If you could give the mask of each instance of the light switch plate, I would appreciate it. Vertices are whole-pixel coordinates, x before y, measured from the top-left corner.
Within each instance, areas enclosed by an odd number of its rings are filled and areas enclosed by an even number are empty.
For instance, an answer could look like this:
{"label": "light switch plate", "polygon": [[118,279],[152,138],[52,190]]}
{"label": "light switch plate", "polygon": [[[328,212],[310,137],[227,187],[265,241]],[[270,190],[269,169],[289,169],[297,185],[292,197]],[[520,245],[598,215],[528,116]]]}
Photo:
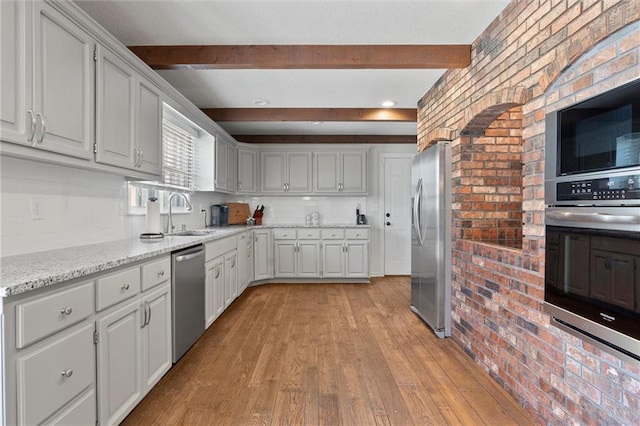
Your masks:
{"label": "light switch plate", "polygon": [[44,201],[42,197],[31,197],[31,220],[44,220]]}

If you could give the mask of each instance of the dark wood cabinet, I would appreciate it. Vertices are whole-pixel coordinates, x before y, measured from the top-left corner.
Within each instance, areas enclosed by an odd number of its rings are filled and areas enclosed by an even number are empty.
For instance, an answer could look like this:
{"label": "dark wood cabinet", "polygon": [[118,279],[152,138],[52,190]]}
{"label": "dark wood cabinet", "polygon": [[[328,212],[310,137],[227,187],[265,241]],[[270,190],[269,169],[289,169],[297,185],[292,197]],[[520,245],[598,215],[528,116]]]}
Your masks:
{"label": "dark wood cabinet", "polygon": [[589,266],[590,256],[590,237],[583,235],[568,234],[560,233],[560,239],[559,256],[562,260],[563,268],[558,273],[559,275],[558,280],[560,289],[564,292],[586,297],[589,296],[589,281],[590,270]]}

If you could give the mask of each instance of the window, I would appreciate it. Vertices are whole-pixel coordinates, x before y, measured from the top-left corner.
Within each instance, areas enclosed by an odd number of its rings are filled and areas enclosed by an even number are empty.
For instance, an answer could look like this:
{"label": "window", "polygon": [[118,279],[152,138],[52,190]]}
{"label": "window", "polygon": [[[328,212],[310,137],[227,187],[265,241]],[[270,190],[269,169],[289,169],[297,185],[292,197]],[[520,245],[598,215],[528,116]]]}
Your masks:
{"label": "window", "polygon": [[[166,104],[163,106],[162,152],[162,183],[154,182],[132,182],[128,184],[127,198],[128,214],[135,215],[145,215],[148,198],[153,197],[158,199],[163,214],[168,213],[169,208],[168,204],[169,196],[174,192],[188,193],[193,191],[195,186],[194,155],[194,144],[205,132],[181,114]],[[187,213],[184,199],[176,196],[173,203],[172,212],[179,213]]]}

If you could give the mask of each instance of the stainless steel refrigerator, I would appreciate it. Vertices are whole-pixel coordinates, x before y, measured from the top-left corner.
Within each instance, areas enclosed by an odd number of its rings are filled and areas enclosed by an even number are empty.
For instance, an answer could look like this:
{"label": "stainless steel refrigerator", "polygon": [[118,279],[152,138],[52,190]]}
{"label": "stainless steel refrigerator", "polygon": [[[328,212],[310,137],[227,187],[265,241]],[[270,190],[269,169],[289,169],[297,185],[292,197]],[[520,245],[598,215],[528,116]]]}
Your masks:
{"label": "stainless steel refrigerator", "polygon": [[430,326],[438,337],[446,337],[451,335],[451,147],[449,142],[442,142],[432,146],[414,157],[412,168],[412,208],[411,309]]}

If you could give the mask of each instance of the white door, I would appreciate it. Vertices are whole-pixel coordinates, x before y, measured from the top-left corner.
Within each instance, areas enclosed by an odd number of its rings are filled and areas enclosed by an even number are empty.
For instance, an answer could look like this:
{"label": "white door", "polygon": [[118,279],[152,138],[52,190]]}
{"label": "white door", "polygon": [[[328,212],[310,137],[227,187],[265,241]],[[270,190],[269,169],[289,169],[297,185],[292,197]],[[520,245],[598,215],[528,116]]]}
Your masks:
{"label": "white door", "polygon": [[322,269],[323,277],[345,277],[345,271],[344,265],[345,261],[345,246],[342,240],[331,242],[324,241],[323,243],[322,257],[323,267]]}
{"label": "white door", "polygon": [[312,169],[311,152],[297,152],[288,154],[288,167],[287,192],[295,192],[310,193],[312,190]]}
{"label": "white door", "polygon": [[136,301],[122,308],[103,318],[96,321],[96,326],[99,336],[97,351],[97,364],[98,402],[99,422],[104,425],[120,423],[133,406],[137,403],[142,396],[141,351],[141,317],[140,302]]}
{"label": "white door", "polygon": [[272,278],[273,265],[270,234],[270,230],[260,231],[255,230],[254,233],[254,279],[257,281]]}
{"label": "white door", "polygon": [[96,73],[96,106],[97,110],[96,125],[97,129],[96,136],[97,149],[96,156],[97,162],[128,168],[133,168],[135,163],[134,154],[134,124],[135,86],[136,76],[134,70],[120,58],[109,50],[101,46],[97,46],[98,59]]}
{"label": "white door", "polygon": [[40,128],[36,137],[36,146],[48,150],[85,159],[93,158],[95,95],[94,41],[92,38],[51,6],[44,2],[34,2],[35,16],[33,38],[35,49],[34,56],[35,62],[34,75],[35,89],[34,93],[35,101],[34,109],[39,120]]}
{"label": "white door", "polygon": [[1,1],[0,6],[0,74],[2,93],[0,97],[0,132],[2,140],[30,145],[35,135],[35,115],[29,115],[28,110],[32,108],[31,91],[31,79],[32,71],[31,52],[26,34],[30,34],[31,27],[26,28],[30,20],[26,19],[27,9],[31,7],[30,2]]}
{"label": "white door", "polygon": [[384,275],[409,275],[411,271],[411,193],[411,172],[412,158],[384,158],[384,215],[383,219],[384,237]]}
{"label": "white door", "polygon": [[275,258],[274,277],[295,277],[297,273],[296,268],[296,244],[295,240],[288,240],[284,241],[275,241]]}
{"label": "white door", "polygon": [[144,394],[148,392],[172,366],[172,349],[171,344],[172,340],[171,319],[171,288],[169,282],[160,288],[154,291],[143,299],[143,308],[146,309],[146,315],[142,317],[148,322],[142,329],[143,335],[142,339],[143,345]]}
{"label": "white door", "polygon": [[142,79],[138,79],[137,96],[136,139],[136,143],[139,150],[139,159],[138,168],[142,171],[158,175],[161,174],[162,117],[163,108],[162,97],[160,90],[148,81]]}
{"label": "white door", "polygon": [[297,274],[299,277],[312,278],[320,277],[320,245],[319,241],[311,241],[301,240],[298,244],[298,267]]}

